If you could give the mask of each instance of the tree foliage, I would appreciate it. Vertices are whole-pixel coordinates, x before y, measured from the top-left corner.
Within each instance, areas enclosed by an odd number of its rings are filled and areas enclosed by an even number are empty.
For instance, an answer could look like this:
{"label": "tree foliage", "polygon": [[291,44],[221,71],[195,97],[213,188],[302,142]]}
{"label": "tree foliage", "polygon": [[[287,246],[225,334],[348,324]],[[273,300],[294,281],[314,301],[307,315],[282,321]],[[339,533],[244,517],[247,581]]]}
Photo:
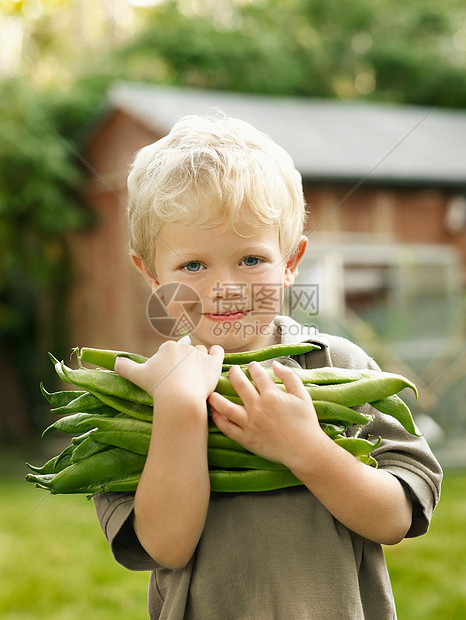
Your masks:
{"label": "tree foliage", "polygon": [[210,2],[189,3],[178,0],[164,3],[147,12],[144,28],[133,41],[118,52],[117,57],[132,79],[236,91],[301,96],[382,100],[404,103],[458,107],[466,107],[466,32],[464,28],[466,10],[459,0],[442,3],[432,0],[414,0],[407,4],[401,0],[272,0],[250,3],[218,2],[216,12]]}
{"label": "tree foliage", "polygon": [[50,124],[48,118],[53,117],[51,100],[45,101],[20,80],[3,81],[0,90],[0,366],[3,387],[0,396],[0,407],[3,414],[0,419],[1,437],[25,435],[34,421],[36,404],[39,396],[39,380],[45,376],[44,363],[49,366],[46,356],[47,348],[54,344],[61,350],[66,332],[66,293],[71,282],[71,271],[67,253],[66,234],[91,222],[90,213],[82,204],[79,193],[81,175],[74,159],[72,147],[63,137],[59,123]]}

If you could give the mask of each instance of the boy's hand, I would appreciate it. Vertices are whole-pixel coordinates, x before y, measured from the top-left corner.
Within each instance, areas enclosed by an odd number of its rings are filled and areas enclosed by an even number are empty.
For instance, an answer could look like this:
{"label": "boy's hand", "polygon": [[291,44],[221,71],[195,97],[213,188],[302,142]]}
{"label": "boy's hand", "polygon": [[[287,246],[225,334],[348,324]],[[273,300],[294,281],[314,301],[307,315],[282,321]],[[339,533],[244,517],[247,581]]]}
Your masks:
{"label": "boy's hand", "polygon": [[301,380],[292,369],[277,362],[273,362],[273,372],[284,382],[287,392],[279,389],[272,379],[258,362],[252,362],[247,366],[255,387],[248,379],[241,370],[233,366],[229,372],[230,379],[244,406],[232,403],[214,391],[208,399],[212,409],[212,418],[221,431],[252,452],[270,460],[284,464],[291,469],[298,452],[297,448],[305,442],[308,450],[313,441],[321,439],[325,435],[320,427],[310,395],[304,387]]}
{"label": "boy's hand", "polygon": [[206,401],[211,392],[215,389],[220,375],[224,352],[221,346],[215,345],[208,350],[205,346],[180,345],[172,341],[167,341],[160,346],[157,352],[142,365],[127,358],[118,357],[114,368],[117,373],[131,381],[152,395],[155,403],[169,397],[169,401],[184,394],[197,402]]}

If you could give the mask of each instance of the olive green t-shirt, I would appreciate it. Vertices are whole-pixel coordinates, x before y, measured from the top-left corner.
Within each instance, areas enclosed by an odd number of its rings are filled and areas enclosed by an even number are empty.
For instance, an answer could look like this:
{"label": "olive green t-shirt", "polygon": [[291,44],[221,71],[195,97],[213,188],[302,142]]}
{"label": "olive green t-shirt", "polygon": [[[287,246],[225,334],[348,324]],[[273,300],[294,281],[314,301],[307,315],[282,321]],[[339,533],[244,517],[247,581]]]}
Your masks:
{"label": "olive green t-shirt", "polygon": [[[164,620],[385,620],[397,618],[382,546],[355,534],[335,519],[305,486],[266,492],[244,493],[212,493],[203,533],[193,556],[185,568],[173,570],[165,568],[150,558],[138,541],[132,525],[134,493],[99,494],[95,499],[98,518],[117,561],[129,569],[150,571],[148,599],[149,618]],[[413,504],[413,521],[407,536],[419,536],[427,531],[432,513],[439,498],[442,471],[424,438],[408,434],[397,421],[370,408],[376,418],[363,428],[362,436],[382,436],[382,444],[372,453],[380,467],[387,470],[400,480]],[[291,358],[280,358],[280,362],[305,368],[328,366],[378,369],[376,363],[360,348],[343,338],[318,333],[312,328],[303,327],[287,317],[276,317],[283,343],[311,341],[322,348]]]}

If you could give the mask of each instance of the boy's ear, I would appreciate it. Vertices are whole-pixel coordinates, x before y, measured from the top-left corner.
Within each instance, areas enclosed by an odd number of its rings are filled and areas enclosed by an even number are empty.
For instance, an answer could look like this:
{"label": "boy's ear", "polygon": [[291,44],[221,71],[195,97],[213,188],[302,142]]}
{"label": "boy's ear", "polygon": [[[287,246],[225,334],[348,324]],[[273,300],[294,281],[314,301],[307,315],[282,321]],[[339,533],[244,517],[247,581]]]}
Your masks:
{"label": "boy's ear", "polygon": [[290,287],[295,283],[295,278],[298,274],[298,266],[307,248],[308,240],[306,236],[302,236],[298,244],[291,254],[288,256],[286,265],[285,274],[284,285],[286,289]]}
{"label": "boy's ear", "polygon": [[130,256],[132,261],[135,266],[142,274],[148,283],[151,288],[153,289],[159,286],[159,282],[156,278],[147,268],[140,257],[131,249]]}

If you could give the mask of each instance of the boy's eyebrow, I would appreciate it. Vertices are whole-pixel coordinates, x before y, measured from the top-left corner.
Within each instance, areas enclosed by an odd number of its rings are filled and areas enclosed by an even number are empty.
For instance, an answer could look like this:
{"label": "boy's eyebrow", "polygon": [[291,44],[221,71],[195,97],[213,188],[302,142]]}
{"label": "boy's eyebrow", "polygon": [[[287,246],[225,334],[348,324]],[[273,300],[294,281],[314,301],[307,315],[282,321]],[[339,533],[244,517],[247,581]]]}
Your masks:
{"label": "boy's eyebrow", "polygon": [[[265,245],[252,245],[243,247],[235,248],[234,253],[244,255],[270,255],[270,248]],[[184,260],[196,257],[201,257],[210,251],[208,248],[199,248],[189,249],[180,250],[180,251],[176,253],[177,257]]]}

